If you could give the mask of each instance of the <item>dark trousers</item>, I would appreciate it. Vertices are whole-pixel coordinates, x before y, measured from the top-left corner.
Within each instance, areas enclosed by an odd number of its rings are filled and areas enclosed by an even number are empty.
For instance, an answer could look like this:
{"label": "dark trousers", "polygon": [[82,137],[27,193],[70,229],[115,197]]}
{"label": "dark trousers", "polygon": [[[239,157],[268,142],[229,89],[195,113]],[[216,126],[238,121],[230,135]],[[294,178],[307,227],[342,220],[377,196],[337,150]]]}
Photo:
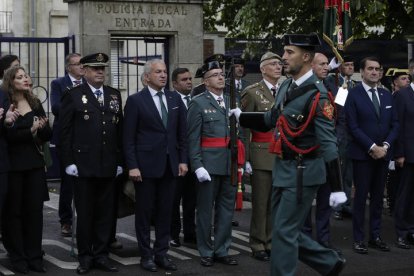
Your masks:
{"label": "dark trousers", "polygon": [[74,188],[74,197],[77,214],[77,236],[78,258],[81,265],[87,266],[93,259],[97,260],[106,257],[108,253],[108,242],[110,238],[112,226],[114,207],[114,195],[115,187],[113,178],[84,178],[76,178]]}
{"label": "dark trousers", "polygon": [[9,183],[3,219],[3,235],[4,245],[9,255],[12,264],[27,263],[35,265],[42,262],[42,245],[43,213],[43,202],[45,194],[46,180],[45,172],[44,168],[38,168],[24,171],[12,172],[9,173]]}
{"label": "dark trousers", "polygon": [[[326,184],[321,185],[318,190],[316,196],[315,224],[316,228],[316,240],[319,242],[330,242],[330,218],[332,211],[332,209],[329,204],[329,199],[331,191],[329,183],[324,183]],[[312,212],[310,211],[307,217],[302,231],[309,236],[312,237]]]}
{"label": "dark trousers", "polygon": [[414,163],[409,163],[405,162],[403,167],[400,172],[401,176],[401,181],[398,186],[398,189],[396,195],[395,207],[394,214],[394,218],[397,236],[405,239],[408,234],[414,234]]}
{"label": "dark trousers", "polygon": [[353,233],[354,241],[359,242],[364,240],[364,226],[366,201],[369,193],[370,195],[369,214],[370,218],[369,220],[370,224],[369,229],[370,239],[375,239],[380,236],[381,220],[383,205],[383,201],[384,189],[388,163],[383,159],[379,160],[353,160],[353,166],[355,190],[353,213]]}
{"label": "dark trousers", "polygon": [[0,173],[0,231],[1,229],[1,224],[3,213],[4,208],[6,199],[8,183],[8,173],[6,172],[2,172],[4,173]]}
{"label": "dark trousers", "polygon": [[[72,209],[73,188],[74,182],[74,177],[66,174],[64,165],[60,161],[59,164],[61,180],[59,202],[58,214],[59,216],[61,225],[66,224],[72,225],[72,216],[73,218]],[[61,154],[59,146],[56,148],[59,159]]]}
{"label": "dark trousers", "polygon": [[[141,258],[164,257],[169,249],[169,245],[171,222],[171,211],[173,203],[176,180],[172,173],[169,163],[167,163],[166,170],[162,178],[146,178],[144,177],[142,182],[135,182],[135,195],[136,199],[135,220],[135,226],[139,249],[141,254]],[[155,233],[155,240],[153,248],[151,250],[150,241],[150,228],[151,218],[154,213]]]}
{"label": "dark trousers", "polygon": [[180,201],[182,203],[183,215],[183,231],[185,238],[195,238],[195,219],[196,197],[197,197],[196,190],[196,178],[194,173],[189,172],[184,176],[177,177],[175,192],[173,207],[172,211],[171,232],[171,239],[179,239],[179,235],[181,230]]}
{"label": "dark trousers", "polygon": [[116,241],[116,233],[118,214],[119,198],[119,194],[122,193],[123,183],[125,179],[124,175],[119,175],[121,176],[117,176],[114,180],[115,186],[114,195],[113,193],[114,199],[114,209],[112,223],[111,233],[110,235],[109,244]]}
{"label": "dark trousers", "polygon": [[333,210],[337,211],[342,211],[348,213],[352,213],[352,194],[353,174],[353,170],[352,159],[348,157],[349,145],[350,143],[349,138],[343,138],[339,143],[338,148],[341,161],[341,168],[343,185],[343,189],[347,197],[347,201],[345,203],[338,206]]}

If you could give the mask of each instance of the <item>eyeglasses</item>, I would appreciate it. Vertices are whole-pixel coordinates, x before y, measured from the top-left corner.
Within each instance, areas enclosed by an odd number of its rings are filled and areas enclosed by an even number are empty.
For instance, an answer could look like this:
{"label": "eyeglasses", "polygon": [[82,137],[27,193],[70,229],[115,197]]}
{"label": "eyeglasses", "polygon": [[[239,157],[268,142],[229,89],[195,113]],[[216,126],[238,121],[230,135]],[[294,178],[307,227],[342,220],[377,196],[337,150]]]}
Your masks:
{"label": "eyeglasses", "polygon": [[204,78],[207,79],[213,77],[215,78],[220,77],[225,77],[225,74],[223,73],[215,73],[207,77]]}

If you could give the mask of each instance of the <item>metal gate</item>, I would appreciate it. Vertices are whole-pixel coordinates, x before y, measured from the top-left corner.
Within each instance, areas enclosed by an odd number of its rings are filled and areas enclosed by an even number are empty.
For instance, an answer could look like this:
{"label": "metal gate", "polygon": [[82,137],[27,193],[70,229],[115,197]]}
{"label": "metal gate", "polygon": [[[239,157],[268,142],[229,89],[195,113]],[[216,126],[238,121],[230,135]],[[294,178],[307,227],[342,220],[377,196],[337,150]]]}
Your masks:
{"label": "metal gate", "polygon": [[167,37],[123,36],[115,36],[111,36],[111,51],[110,55],[111,85],[121,91],[125,102],[126,97],[142,89],[143,85],[141,79],[143,72],[143,66],[147,60],[158,58],[165,61],[167,68],[169,68],[169,57],[168,52],[169,46]]}
{"label": "metal gate", "polygon": [[13,54],[18,56],[22,65],[30,75],[33,81],[33,91],[41,101],[47,114],[51,115],[50,108],[49,92],[50,88],[50,82],[54,79],[64,76],[65,72],[65,56],[71,52],[75,52],[74,36],[69,37],[55,38],[12,37],[0,37],[0,54],[2,55]]}

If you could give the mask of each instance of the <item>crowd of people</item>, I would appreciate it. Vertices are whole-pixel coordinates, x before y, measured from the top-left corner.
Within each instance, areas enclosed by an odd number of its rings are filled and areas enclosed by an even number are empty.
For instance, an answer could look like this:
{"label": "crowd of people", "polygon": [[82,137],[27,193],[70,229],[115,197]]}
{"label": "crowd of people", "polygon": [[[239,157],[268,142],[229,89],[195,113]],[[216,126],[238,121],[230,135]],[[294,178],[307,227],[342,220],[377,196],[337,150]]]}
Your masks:
{"label": "crowd of people", "polygon": [[[340,220],[352,216],[353,232],[353,250],[360,254],[368,254],[368,247],[387,252],[391,249],[381,237],[381,219],[385,185],[394,214],[397,247],[407,249],[414,243],[414,208],[411,204],[414,156],[412,120],[414,94],[414,59],[408,65],[408,71],[398,71],[392,77],[392,87],[388,89],[381,84],[382,62],[376,57],[367,57],[359,61],[362,82],[353,80],[355,59],[345,55],[341,63],[334,59],[329,62],[327,53],[319,52],[320,40],[316,35],[284,35],[284,55],[266,51],[260,59],[261,81],[250,85],[245,79],[244,59],[232,59],[235,84],[231,85],[224,68],[226,57],[217,55],[207,58],[194,75],[201,80],[201,85],[193,88],[192,73],[186,68],[176,68],[171,75],[172,91],[167,88],[168,72],[164,60],[156,59],[146,61],[141,79],[145,88],[127,97],[124,107],[120,91],[104,84],[109,57],[103,52],[83,56],[77,53],[69,54],[65,60],[66,75],[51,82],[51,104],[54,120],[52,129],[41,103],[32,92],[32,82],[16,55],[0,57],[0,154],[0,206],[2,239],[13,269],[17,272],[46,272],[42,251],[43,202],[48,200],[45,153],[48,141],[56,145],[61,179],[59,214],[62,236],[67,237],[76,234],[79,265],[75,272],[83,275],[95,269],[111,272],[119,271],[108,258],[110,248],[123,248],[116,238],[117,202],[125,177],[133,181],[135,190],[135,226],[142,269],[155,272],[160,268],[174,272],[178,267],[167,255],[170,246],[180,247],[183,243],[197,245],[201,265],[208,267],[218,263],[237,266],[239,260],[229,255],[237,188],[231,182],[230,116],[235,116],[239,125],[238,136],[244,146],[238,148],[245,153],[244,173],[252,185],[252,211],[249,242],[253,258],[270,265],[272,275],[295,275],[298,258],[323,275],[339,275],[346,262],[340,249],[332,245],[329,223],[331,217]],[[369,239],[364,233],[365,208],[369,194]],[[234,87],[239,108],[230,109],[230,87]],[[314,240],[311,206],[316,196]],[[76,231],[72,227],[74,216],[72,201],[76,207],[77,219]],[[151,227],[155,229],[155,242],[151,243]],[[284,73],[288,80],[280,81]]]}

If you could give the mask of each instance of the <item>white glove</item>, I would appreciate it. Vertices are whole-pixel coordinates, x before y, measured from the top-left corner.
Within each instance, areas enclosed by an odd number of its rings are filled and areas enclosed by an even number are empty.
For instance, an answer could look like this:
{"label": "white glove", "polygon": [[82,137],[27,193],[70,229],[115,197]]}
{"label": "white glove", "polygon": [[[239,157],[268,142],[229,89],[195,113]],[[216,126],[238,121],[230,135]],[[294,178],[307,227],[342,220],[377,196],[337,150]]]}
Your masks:
{"label": "white glove", "polygon": [[330,62],[328,66],[329,66],[330,70],[333,70],[339,67],[341,64],[339,61],[338,63],[336,57],[333,57]]}
{"label": "white glove", "polygon": [[121,166],[117,166],[117,168],[116,177],[122,174],[123,172],[123,168]]}
{"label": "white glove", "polygon": [[238,122],[239,122],[240,114],[243,112],[239,109],[241,108],[234,108],[236,109],[231,109],[229,112],[229,117],[233,115],[234,115],[237,121]]}
{"label": "white glove", "polygon": [[65,169],[66,174],[69,175],[78,177],[78,170],[76,165],[74,164],[70,164],[72,165],[67,166]]}
{"label": "white glove", "polygon": [[347,198],[344,192],[332,192],[330,195],[329,201],[329,205],[332,207],[336,207],[341,204],[345,203],[347,200]]}
{"label": "white glove", "polygon": [[249,161],[246,161],[245,168],[245,172],[250,175],[252,174],[252,169],[251,165]]}
{"label": "white glove", "polygon": [[208,172],[204,167],[201,167],[199,168],[195,171],[197,178],[199,182],[211,181],[211,178]]}

